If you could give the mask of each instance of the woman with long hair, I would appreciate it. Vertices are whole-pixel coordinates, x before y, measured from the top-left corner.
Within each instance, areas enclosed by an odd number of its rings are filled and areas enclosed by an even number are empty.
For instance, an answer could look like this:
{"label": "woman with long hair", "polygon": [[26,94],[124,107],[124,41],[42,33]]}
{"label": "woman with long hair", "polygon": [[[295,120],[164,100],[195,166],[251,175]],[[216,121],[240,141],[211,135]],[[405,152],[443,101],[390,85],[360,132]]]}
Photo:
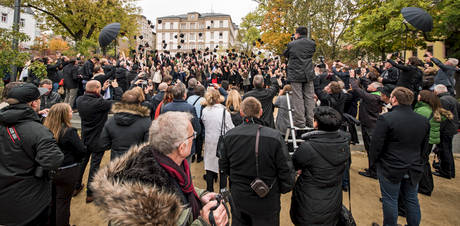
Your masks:
{"label": "woman with long hair", "polygon": [[243,123],[243,120],[240,114],[240,106],[242,102],[242,98],[238,91],[234,89],[230,91],[229,92],[227,97],[226,106],[227,110],[230,112],[233,124],[235,125],[233,126],[237,126]]}
{"label": "woman with long hair", "polygon": [[440,100],[433,92],[426,90],[422,90],[418,96],[418,101],[415,107],[414,111],[419,114],[424,116],[429,120],[430,124],[429,145],[428,150],[424,150],[422,159],[425,163],[425,167],[423,176],[419,184],[419,193],[421,193],[430,196],[434,188],[433,179],[431,169],[429,162],[429,155],[434,145],[440,143],[440,134],[441,122],[447,119],[451,120],[453,116],[451,112],[442,108],[441,105]]}
{"label": "woman with long hair", "polygon": [[[213,183],[216,179],[219,172],[218,159],[216,155],[218,141],[221,134],[225,134],[226,132],[234,127],[230,114],[222,104],[224,101],[224,97],[220,95],[219,91],[213,88],[208,88],[208,89],[205,95],[205,100],[202,104],[205,106],[202,112],[201,118],[205,129],[204,156],[204,162],[206,173],[205,177],[207,185],[207,191],[214,192]],[[220,175],[220,188],[226,188],[226,175]]]}
{"label": "woman with long hair", "polygon": [[165,92],[163,100],[160,102],[155,111],[154,119],[155,117],[155,119],[159,116],[162,111],[163,107],[167,104],[172,102],[174,98],[172,91],[173,86],[168,86],[168,87]]}
{"label": "woman with long hair", "polygon": [[55,198],[56,202],[54,203],[56,211],[56,225],[60,226],[69,225],[70,211],[70,205],[75,184],[77,182],[80,172],[80,163],[86,151],[85,147],[78,134],[76,128],[73,128],[70,121],[72,117],[72,109],[70,105],[66,103],[59,103],[52,106],[44,122],[44,124],[53,134],[60,148],[64,155],[64,159],[60,167],[57,171],[54,180],[56,192]]}

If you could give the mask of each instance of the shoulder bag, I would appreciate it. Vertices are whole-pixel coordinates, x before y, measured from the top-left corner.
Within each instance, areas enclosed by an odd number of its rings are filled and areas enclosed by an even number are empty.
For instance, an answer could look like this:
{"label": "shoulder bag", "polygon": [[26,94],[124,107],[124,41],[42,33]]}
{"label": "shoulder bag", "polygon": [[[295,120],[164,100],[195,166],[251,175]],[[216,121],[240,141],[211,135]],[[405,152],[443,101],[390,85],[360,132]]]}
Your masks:
{"label": "shoulder bag", "polygon": [[220,134],[217,145],[216,154],[216,155],[219,159],[221,157],[221,153],[224,148],[224,144],[223,140],[225,133],[226,126],[225,125],[225,114],[226,110],[224,106],[222,117],[222,120]]}

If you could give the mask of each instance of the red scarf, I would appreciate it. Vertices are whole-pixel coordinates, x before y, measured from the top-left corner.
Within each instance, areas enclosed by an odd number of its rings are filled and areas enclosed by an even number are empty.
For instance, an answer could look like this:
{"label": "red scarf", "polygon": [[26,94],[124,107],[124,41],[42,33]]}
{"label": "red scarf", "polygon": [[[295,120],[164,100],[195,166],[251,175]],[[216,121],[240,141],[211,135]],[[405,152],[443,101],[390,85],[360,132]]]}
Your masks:
{"label": "red scarf", "polygon": [[201,208],[201,201],[194,188],[192,181],[190,169],[188,161],[184,159],[180,167],[172,160],[168,157],[158,152],[154,152],[155,157],[158,163],[165,169],[168,174],[176,180],[185,196],[188,200],[193,213],[194,219],[198,218]]}

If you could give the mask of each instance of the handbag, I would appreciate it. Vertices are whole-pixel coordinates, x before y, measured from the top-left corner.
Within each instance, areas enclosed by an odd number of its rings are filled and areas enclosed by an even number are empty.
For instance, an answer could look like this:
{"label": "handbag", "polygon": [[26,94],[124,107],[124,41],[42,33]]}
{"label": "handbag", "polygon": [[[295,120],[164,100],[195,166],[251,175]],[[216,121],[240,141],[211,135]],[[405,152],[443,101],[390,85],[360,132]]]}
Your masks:
{"label": "handbag", "polygon": [[276,177],[270,187],[262,180],[259,177],[258,157],[259,144],[260,132],[262,126],[259,126],[257,130],[256,141],[255,147],[256,163],[256,167],[257,177],[251,182],[250,186],[253,191],[261,198],[265,197],[269,192],[273,186],[276,181]]}
{"label": "handbag", "polygon": [[216,155],[219,159],[221,157],[221,153],[224,148],[224,143],[225,127],[225,114],[226,110],[225,108],[223,109],[222,122],[221,127],[220,134],[217,145],[216,154]]}

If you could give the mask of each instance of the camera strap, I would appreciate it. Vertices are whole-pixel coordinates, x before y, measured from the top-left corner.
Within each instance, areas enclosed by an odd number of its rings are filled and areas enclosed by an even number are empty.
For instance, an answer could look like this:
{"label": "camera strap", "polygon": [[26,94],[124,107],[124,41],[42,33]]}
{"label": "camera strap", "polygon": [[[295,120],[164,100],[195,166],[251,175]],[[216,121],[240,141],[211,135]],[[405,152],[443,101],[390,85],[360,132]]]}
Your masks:
{"label": "camera strap", "polygon": [[[259,178],[260,180],[259,173],[259,163],[258,159],[259,147],[260,134],[261,128],[264,126],[259,125],[257,130],[256,139],[255,147],[256,163],[256,168],[257,178]],[[269,188],[271,190],[276,181],[276,177],[272,183]]]}

